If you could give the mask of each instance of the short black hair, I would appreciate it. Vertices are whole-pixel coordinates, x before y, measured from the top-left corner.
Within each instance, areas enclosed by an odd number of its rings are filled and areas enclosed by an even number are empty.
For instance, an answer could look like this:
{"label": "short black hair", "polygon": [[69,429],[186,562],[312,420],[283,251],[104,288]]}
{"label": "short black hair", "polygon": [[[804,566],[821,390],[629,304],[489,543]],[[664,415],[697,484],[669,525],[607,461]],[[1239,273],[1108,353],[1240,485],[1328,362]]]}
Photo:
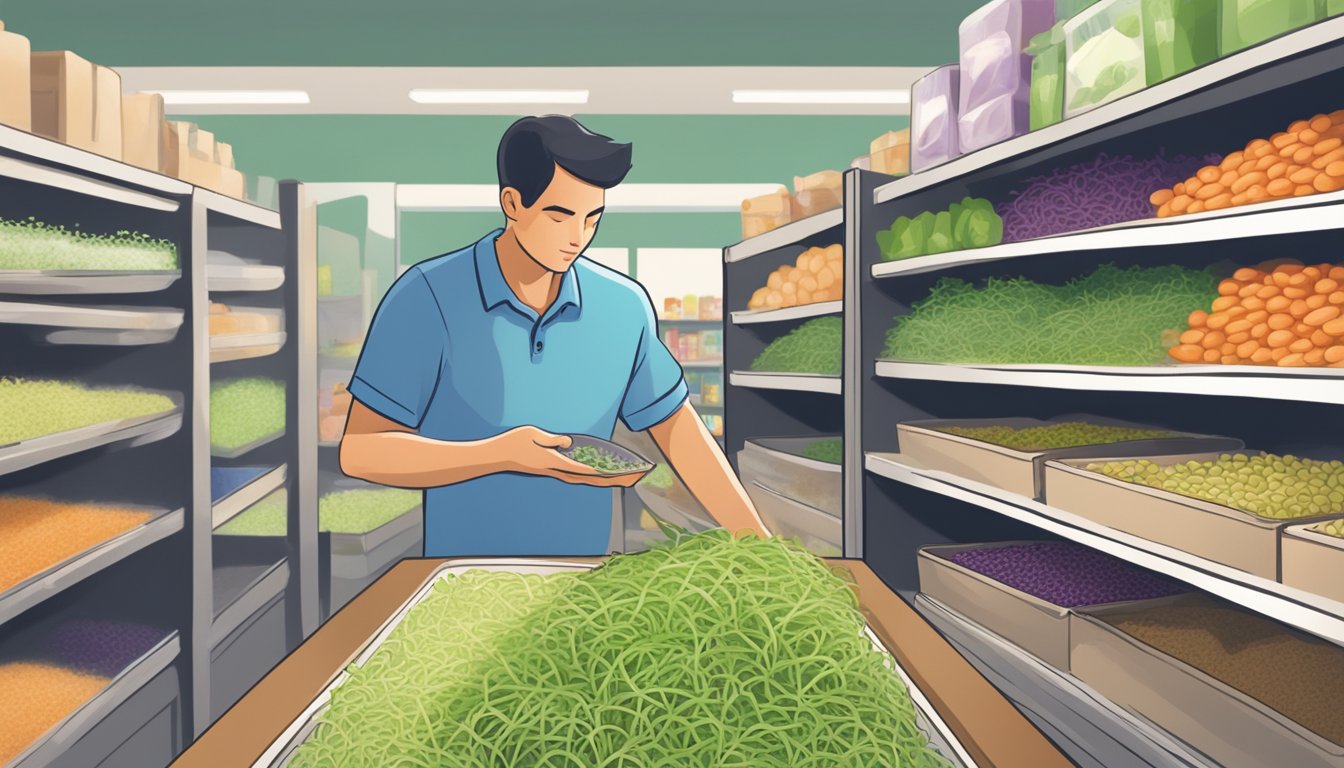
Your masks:
{"label": "short black hair", "polygon": [[581,181],[608,189],[620,183],[631,169],[632,145],[615,142],[610,138],[590,131],[572,117],[557,115],[523,117],[513,123],[503,135],[498,150],[497,165],[500,188],[513,187],[520,192],[523,207],[531,207],[552,181],[556,164]]}

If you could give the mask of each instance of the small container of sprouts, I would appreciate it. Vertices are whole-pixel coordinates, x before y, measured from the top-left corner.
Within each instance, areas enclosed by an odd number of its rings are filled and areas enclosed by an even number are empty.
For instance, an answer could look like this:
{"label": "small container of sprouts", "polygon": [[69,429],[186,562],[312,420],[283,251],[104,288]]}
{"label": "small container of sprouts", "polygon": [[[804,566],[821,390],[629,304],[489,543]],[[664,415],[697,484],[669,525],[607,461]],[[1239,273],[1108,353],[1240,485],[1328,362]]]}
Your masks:
{"label": "small container of sprouts", "polygon": [[572,443],[570,447],[559,451],[565,456],[597,470],[599,475],[622,478],[624,485],[630,486],[635,484],[654,467],[654,463],[630,450],[608,440],[587,435],[570,435]]}

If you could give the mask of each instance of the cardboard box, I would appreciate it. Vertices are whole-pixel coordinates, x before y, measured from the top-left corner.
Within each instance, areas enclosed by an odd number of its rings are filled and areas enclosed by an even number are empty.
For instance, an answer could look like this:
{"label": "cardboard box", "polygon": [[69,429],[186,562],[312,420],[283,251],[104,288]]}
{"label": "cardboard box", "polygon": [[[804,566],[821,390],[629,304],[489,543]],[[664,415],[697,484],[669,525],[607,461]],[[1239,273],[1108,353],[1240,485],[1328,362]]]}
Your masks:
{"label": "cardboard box", "polygon": [[189,173],[190,159],[190,133],[195,124],[182,121],[163,121],[161,131],[163,138],[163,163],[161,169],[162,173],[186,181],[185,174]]}
{"label": "cardboard box", "polygon": [[821,171],[805,177],[795,177],[794,183],[795,191],[792,215],[794,221],[841,207],[843,200],[843,175],[838,171]]}
{"label": "cardboard box", "polygon": [[[1073,459],[1045,462],[1045,502],[1055,508],[1126,533],[1271,580],[1279,580],[1280,530],[1290,525],[1318,522],[1340,514],[1290,519],[1272,519],[1202,500],[1088,471],[1085,466],[1096,459]],[[1112,456],[1109,461],[1146,459],[1163,467],[1187,461],[1207,461],[1217,459],[1219,452],[1159,456]],[[1230,452],[1256,455],[1253,451]]]}
{"label": "cardboard box", "polygon": [[161,94],[137,93],[124,96],[122,102],[122,155],[124,162],[156,172],[164,172],[165,157],[164,104]]}
{"label": "cardboard box", "polygon": [[94,65],[93,134],[93,144],[91,149],[101,155],[118,160],[122,159],[122,103],[121,82],[119,74],[110,68]]}
{"label": "cardboard box", "polygon": [[221,184],[221,168],[212,161],[202,159],[191,153],[186,159],[185,172],[179,175],[179,179],[200,187],[217,191]]}
{"label": "cardboard box", "polygon": [[[1075,611],[1070,618],[1070,672],[1116,705],[1136,713],[1228,768],[1260,768],[1267,765],[1300,768],[1329,768],[1344,765],[1344,745],[1335,744],[1250,695],[1116,628],[1112,622],[1168,601],[1191,605],[1207,604],[1207,598],[1189,595]],[[1237,653],[1236,646],[1228,646],[1229,653]]]}
{"label": "cardboard box", "polygon": [[31,100],[32,132],[83,149],[94,150],[94,113],[95,69],[93,64],[70,51],[33,52],[31,56]]}
{"label": "cardboard box", "polygon": [[218,166],[219,172],[219,185],[216,190],[221,193],[239,199],[245,199],[246,191],[246,177],[242,172],[230,167]]}
{"label": "cardboard box", "polygon": [[1319,523],[1289,526],[1283,530],[1280,543],[1281,565],[1281,584],[1303,590],[1344,605],[1344,551],[1344,539],[1314,530]]}
{"label": "cardboard box", "polygon": [[226,168],[231,169],[235,168],[233,152],[231,144],[216,141],[214,148],[214,161],[218,164]]}
{"label": "cardboard box", "polygon": [[31,49],[27,37],[3,30],[5,25],[0,21],[0,123],[27,131],[31,130]]}
{"label": "cardboard box", "polygon": [[213,163],[215,162],[215,140],[213,132],[202,129],[192,123],[190,138],[190,151],[194,157]]}
{"label": "cardboard box", "polygon": [[744,200],[741,207],[742,217],[743,237],[748,239],[792,222],[792,210],[791,197],[785,188],[780,187],[776,192],[761,196]]}

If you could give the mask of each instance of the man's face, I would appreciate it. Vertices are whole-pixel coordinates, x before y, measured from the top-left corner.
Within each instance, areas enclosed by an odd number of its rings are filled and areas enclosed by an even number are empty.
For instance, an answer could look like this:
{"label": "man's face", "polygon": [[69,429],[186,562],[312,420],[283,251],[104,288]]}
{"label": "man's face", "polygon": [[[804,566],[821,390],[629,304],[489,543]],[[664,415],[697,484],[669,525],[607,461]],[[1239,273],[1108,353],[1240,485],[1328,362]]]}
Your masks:
{"label": "man's face", "polygon": [[[529,255],[548,270],[559,273],[566,271],[589,244],[595,234],[604,207],[605,189],[585,182],[556,166],[553,180],[532,206],[524,208],[516,189],[504,189],[504,207],[518,241]],[[508,197],[511,192],[513,197],[511,205]]]}

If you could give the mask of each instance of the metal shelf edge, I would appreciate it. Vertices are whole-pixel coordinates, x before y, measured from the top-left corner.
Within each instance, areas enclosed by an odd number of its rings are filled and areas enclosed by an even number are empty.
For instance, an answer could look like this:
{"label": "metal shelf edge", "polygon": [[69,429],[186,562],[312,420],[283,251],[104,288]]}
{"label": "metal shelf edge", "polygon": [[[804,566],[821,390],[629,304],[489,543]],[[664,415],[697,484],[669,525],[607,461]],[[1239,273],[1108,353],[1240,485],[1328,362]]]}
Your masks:
{"label": "metal shelf edge", "polygon": [[738,325],[755,324],[805,319],[843,313],[843,300],[822,302],[776,309],[739,311],[731,313],[733,324]]}
{"label": "metal shelf edge", "polygon": [[740,372],[735,371],[729,374],[729,383],[734,386],[754,388],[812,392],[839,395],[844,391],[841,377],[837,376],[798,374],[783,374]]}
{"label": "metal shelf edge", "polygon": [[959,500],[1031,525],[1146,568],[1175,578],[1256,612],[1344,646],[1344,604],[1337,613],[1318,606],[1325,599],[1173,548],[1108,528],[1028,498],[946,473],[922,469],[901,460],[900,455],[868,452],[863,466],[867,472],[907,485]]}
{"label": "metal shelf edge", "polygon": [[215,530],[283,485],[287,481],[288,464],[282,464],[216,502],[212,506],[212,530]]}
{"label": "metal shelf edge", "polygon": [[272,600],[285,593],[289,578],[289,565],[285,558],[269,567],[263,575],[213,618],[209,634],[209,644],[212,649],[269,604]]}
{"label": "metal shelf edge", "polygon": [[207,209],[226,215],[238,220],[255,224],[277,230],[281,229],[281,221],[279,212],[265,208],[251,202],[234,198],[208,189],[197,187],[193,193]]}
{"label": "metal shelf edge", "polygon": [[741,261],[770,251],[789,246],[843,224],[844,218],[843,209],[835,209],[799,220],[725,248],[724,260],[729,263]]}

